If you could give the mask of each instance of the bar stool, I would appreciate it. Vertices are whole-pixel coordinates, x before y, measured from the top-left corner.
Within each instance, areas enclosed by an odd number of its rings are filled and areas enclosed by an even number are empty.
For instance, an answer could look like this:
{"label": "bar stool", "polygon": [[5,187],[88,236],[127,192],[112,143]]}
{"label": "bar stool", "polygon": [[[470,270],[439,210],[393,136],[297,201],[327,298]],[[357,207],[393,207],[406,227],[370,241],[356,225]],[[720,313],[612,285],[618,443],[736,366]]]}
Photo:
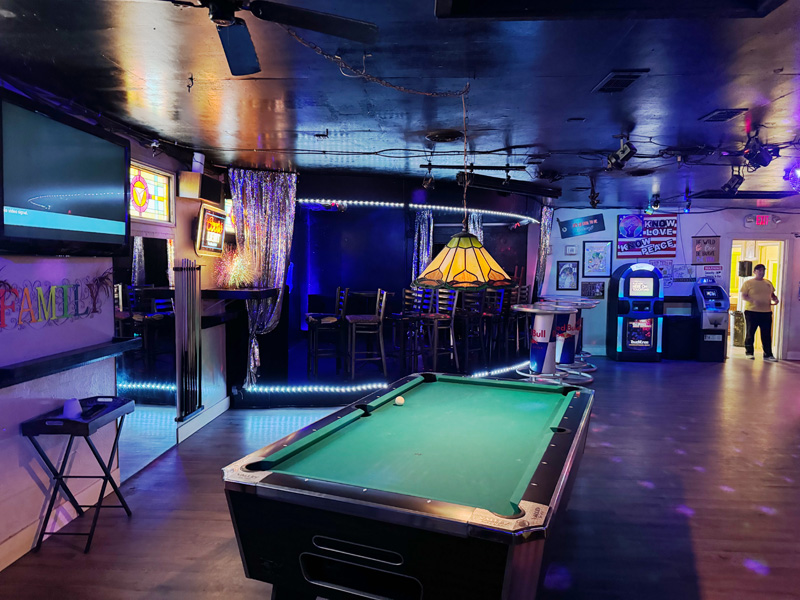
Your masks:
{"label": "bar stool", "polygon": [[[479,351],[483,365],[487,364],[486,345],[486,337],[482,319],[484,309],[485,295],[483,291],[459,291],[460,306],[455,311],[456,322],[461,324],[461,329],[463,333],[463,358],[464,372],[469,373],[470,354]],[[477,345],[472,343],[477,340]]]}
{"label": "bar stool", "polygon": [[[337,357],[337,373],[340,368],[340,358],[342,354],[343,318],[346,312],[349,288],[338,287],[336,291],[334,310],[333,314],[325,313],[306,313],[306,321],[308,325],[308,336],[307,369],[315,379],[318,375],[318,358],[323,357]],[[329,349],[321,349],[320,344],[320,334],[335,334],[333,347]]]}
{"label": "bar stool", "polygon": [[[412,371],[417,369],[417,362],[420,355],[419,331],[420,327],[420,315],[424,312],[431,312],[431,307],[434,289],[429,288],[410,287],[402,290],[402,307],[400,312],[390,314],[385,318],[392,322],[392,342],[393,348],[398,349],[402,360],[403,366],[410,365]],[[400,338],[399,348],[397,342],[398,334]]]}
{"label": "bar stool", "polygon": [[[458,292],[453,290],[439,289],[436,293],[436,301],[435,312],[425,313],[420,314],[420,322],[428,334],[429,346],[431,357],[432,370],[437,372],[438,356],[442,354],[449,355],[454,362],[456,370],[460,369],[455,338],[454,322],[454,312],[457,306]],[[442,351],[439,346],[440,333],[443,329],[449,333],[449,346]]]}
{"label": "bar stool", "polygon": [[485,332],[484,339],[488,341],[488,360],[491,365],[494,353],[499,354],[499,345],[501,336],[503,329],[503,323],[502,314],[504,298],[506,291],[505,289],[489,289],[484,292],[484,300],[482,316],[481,315],[482,328]]}
{"label": "bar stool", "polygon": [[[387,292],[379,289],[377,295],[375,315],[347,315],[345,319],[348,327],[348,349],[349,365],[351,380],[355,378],[355,367],[357,361],[375,361],[380,360],[384,377],[388,377],[386,365],[386,360],[383,330],[383,322],[385,313]],[[379,351],[376,356],[371,356],[376,352],[365,351],[361,353],[357,352],[357,340],[359,335],[366,336],[374,335],[378,337]]]}

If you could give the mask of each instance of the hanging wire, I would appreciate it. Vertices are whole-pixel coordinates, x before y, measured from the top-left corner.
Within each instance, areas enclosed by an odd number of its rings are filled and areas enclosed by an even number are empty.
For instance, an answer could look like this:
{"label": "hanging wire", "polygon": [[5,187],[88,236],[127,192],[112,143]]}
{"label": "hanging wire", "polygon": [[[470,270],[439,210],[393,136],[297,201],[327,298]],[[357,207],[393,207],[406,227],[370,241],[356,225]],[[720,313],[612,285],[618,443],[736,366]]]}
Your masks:
{"label": "hanging wire", "polygon": [[342,71],[347,70],[355,76],[391,89],[407,93],[432,97],[449,97],[464,96],[469,90],[470,86],[468,82],[462,90],[454,91],[432,92],[417,90],[393,84],[385,80],[367,73],[364,65],[364,70],[359,70],[349,64],[340,57],[328,53],[314,43],[303,38],[287,25],[279,25],[284,28],[290,36],[300,43],[324,58],[336,64]]}
{"label": "hanging wire", "polygon": [[464,151],[463,155],[464,163],[464,181],[463,200],[464,218],[462,222],[464,232],[468,230],[468,215],[467,211],[466,198],[469,181],[467,171],[467,124],[466,101],[466,93],[461,95],[462,103],[463,129]]}

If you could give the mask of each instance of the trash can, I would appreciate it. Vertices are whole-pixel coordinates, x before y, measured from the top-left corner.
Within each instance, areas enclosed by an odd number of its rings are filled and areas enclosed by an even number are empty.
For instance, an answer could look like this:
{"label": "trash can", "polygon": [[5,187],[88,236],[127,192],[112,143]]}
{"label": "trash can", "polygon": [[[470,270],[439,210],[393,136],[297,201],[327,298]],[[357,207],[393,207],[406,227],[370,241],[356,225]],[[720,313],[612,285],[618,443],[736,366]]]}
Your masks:
{"label": "trash can", "polygon": [[744,314],[742,311],[732,311],[731,313],[733,324],[733,347],[744,347],[744,342],[746,334],[746,328]]}

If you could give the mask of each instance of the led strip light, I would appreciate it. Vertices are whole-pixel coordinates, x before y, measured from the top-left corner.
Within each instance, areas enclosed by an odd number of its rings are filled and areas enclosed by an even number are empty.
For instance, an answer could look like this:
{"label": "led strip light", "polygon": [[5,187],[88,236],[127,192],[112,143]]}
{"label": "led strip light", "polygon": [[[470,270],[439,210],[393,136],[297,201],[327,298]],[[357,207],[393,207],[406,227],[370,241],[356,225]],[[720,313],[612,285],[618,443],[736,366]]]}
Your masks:
{"label": "led strip light", "polygon": [[[397,208],[401,209],[405,207],[404,203],[373,201],[349,200],[314,199],[296,199],[297,204],[323,204],[340,205],[346,207],[374,207]],[[530,216],[514,213],[480,209],[468,209],[468,212],[482,215],[512,218],[519,222],[539,223],[539,221]],[[462,213],[464,207],[456,206],[432,205],[427,204],[409,204],[408,208],[412,210],[430,210],[439,212]]]}

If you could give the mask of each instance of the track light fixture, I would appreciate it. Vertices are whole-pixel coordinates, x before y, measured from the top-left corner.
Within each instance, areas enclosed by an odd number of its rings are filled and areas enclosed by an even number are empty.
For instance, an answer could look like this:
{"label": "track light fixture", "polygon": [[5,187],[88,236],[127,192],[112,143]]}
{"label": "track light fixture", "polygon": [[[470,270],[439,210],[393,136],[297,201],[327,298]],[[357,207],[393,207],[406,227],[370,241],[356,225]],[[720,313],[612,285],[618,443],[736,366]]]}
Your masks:
{"label": "track light fixture", "polygon": [[423,178],[422,185],[424,189],[429,190],[433,190],[435,187],[435,182],[434,177],[432,174],[432,166],[430,162],[428,164],[428,170],[427,174]]}
{"label": "track light fixture", "polygon": [[654,210],[658,210],[660,207],[660,195],[658,194],[654,194],[652,202],[652,206]]}
{"label": "track light fixture", "polygon": [[620,149],[607,156],[607,170],[622,170],[629,160],[636,155],[637,151],[636,147],[626,138],[628,137],[624,135],[620,137]]}
{"label": "track light fixture", "polygon": [[691,205],[692,207],[691,199],[687,199],[686,202],[683,212],[687,214],[691,212]]}
{"label": "track light fixture", "polygon": [[741,185],[744,181],[744,177],[740,173],[734,172],[732,167],[732,173],[730,178],[721,188],[724,193],[731,195],[735,195]]}

